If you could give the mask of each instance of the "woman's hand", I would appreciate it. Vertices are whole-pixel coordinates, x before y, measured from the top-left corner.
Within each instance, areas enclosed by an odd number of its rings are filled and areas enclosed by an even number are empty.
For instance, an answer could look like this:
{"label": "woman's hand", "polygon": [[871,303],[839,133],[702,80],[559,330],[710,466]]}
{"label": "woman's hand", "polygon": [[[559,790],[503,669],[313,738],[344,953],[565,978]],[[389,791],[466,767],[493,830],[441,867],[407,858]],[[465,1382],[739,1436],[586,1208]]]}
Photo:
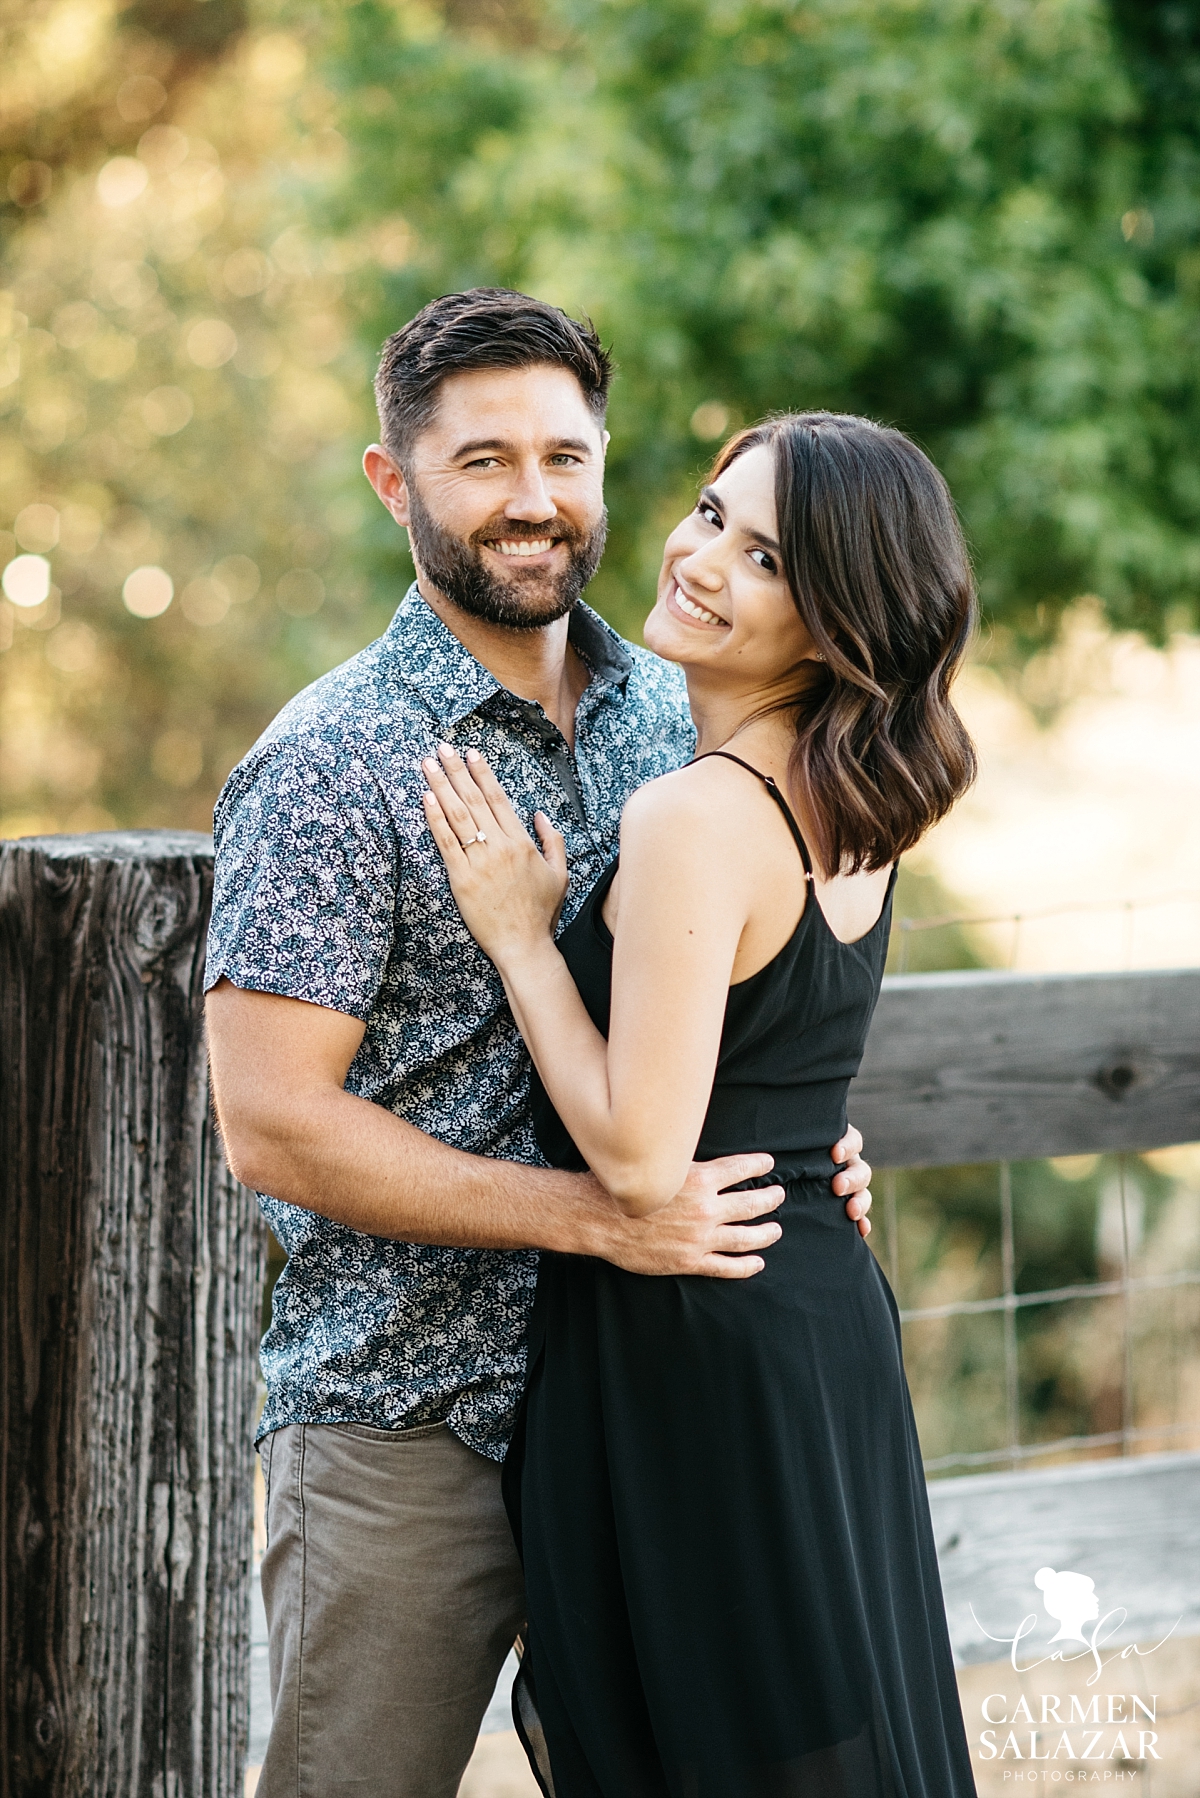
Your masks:
{"label": "woman's hand", "polygon": [[421,763],[430,788],[422,797],[429,829],[447,867],[451,887],[465,923],[480,946],[503,973],[504,963],[536,946],[549,944],[567,890],[568,876],[564,840],[540,810],[533,818],[541,849],[535,845],[486,762],[472,749],[464,762],[447,744],[439,745],[439,760],[429,757]]}

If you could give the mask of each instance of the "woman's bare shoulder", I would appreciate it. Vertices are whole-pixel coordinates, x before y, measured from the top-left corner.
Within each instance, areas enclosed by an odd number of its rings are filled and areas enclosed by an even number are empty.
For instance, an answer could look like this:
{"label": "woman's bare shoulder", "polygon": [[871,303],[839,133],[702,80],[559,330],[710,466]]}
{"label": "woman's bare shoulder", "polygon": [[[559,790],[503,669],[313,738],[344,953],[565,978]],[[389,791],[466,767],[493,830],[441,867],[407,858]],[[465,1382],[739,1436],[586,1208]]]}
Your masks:
{"label": "woman's bare shoulder", "polygon": [[756,790],[766,796],[765,783],[726,760],[708,756],[655,779],[637,790],[627,803],[622,822],[662,827],[676,823],[708,832],[725,830],[744,816],[746,803],[753,800]]}
{"label": "woman's bare shoulder", "polygon": [[714,904],[721,894],[727,902],[742,907],[764,874],[764,857],[769,858],[771,833],[768,818],[757,811],[767,793],[764,785],[730,764],[709,760],[689,764],[640,788],[627,803],[621,825],[621,866],[636,879],[642,870],[662,892],[702,890]]}

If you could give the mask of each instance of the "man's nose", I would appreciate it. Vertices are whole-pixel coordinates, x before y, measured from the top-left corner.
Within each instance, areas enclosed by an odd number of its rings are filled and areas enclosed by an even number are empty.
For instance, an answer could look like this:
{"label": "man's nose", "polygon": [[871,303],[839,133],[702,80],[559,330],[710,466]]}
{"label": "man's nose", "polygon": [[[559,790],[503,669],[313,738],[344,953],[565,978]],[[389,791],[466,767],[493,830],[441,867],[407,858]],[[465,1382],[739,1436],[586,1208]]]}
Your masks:
{"label": "man's nose", "polygon": [[539,463],[533,462],[518,469],[516,486],[504,509],[504,515],[510,518],[533,523],[545,522],[556,516],[557,508],[546,484],[544,473]]}

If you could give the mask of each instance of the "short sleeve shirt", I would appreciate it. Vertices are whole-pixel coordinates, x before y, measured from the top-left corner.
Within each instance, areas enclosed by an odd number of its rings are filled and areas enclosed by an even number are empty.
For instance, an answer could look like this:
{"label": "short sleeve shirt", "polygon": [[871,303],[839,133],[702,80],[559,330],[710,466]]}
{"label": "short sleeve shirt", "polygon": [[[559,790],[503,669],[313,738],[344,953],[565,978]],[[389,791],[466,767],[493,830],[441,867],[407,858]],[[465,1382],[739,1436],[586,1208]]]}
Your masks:
{"label": "short sleeve shirt", "polygon": [[[542,809],[565,836],[570,868],[565,925],[616,852],[621,811],[634,789],[689,759],[694,738],[679,670],[624,641],[585,605],[571,614],[570,637],[591,675],[577,709],[574,753],[540,707],[501,688],[412,587],[383,637],[292,699],[230,776],[217,803],[215,888],[205,981],[296,998],[355,1016],[367,1027],[345,1086],[458,1150],[539,1165],[529,1114],[529,1061],[494,968],[464,927],[423,815],[421,761],[442,740],[486,755],[526,824]],[[289,1258],[273,1294],[272,1320],[260,1354],[268,1392],[259,1435],[291,1423],[363,1423],[396,1430],[444,1419],[465,1444],[496,1460],[504,1455],[523,1381],[525,1333],[536,1273],[536,1253],[425,1246],[370,1236],[268,1195],[260,1195],[262,1211]]]}

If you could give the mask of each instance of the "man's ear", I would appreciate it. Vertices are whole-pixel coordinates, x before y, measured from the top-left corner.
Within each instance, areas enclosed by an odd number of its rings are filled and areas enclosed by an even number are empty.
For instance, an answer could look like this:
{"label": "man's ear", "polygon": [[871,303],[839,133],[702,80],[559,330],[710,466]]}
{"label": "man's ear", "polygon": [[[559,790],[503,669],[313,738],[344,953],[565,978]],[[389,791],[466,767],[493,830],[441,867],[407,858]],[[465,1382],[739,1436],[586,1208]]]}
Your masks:
{"label": "man's ear", "polygon": [[363,462],[364,473],[383,504],[398,525],[406,528],[410,522],[408,486],[403,471],[381,444],[371,444],[364,453]]}

